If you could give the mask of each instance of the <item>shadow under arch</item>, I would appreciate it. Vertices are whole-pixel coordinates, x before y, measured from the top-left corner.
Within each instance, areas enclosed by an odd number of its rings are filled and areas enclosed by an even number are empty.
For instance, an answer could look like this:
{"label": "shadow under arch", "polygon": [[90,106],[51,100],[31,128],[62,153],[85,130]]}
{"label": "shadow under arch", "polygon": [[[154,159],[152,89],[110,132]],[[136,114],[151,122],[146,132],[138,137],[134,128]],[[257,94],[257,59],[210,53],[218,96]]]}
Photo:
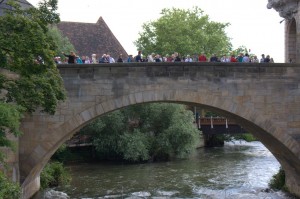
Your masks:
{"label": "shadow under arch", "polygon": [[[291,183],[299,185],[298,178],[299,180],[300,168],[300,164],[297,152],[299,147],[297,143],[294,139],[284,132],[284,130],[277,126],[275,122],[270,118],[263,117],[257,110],[244,107],[233,101],[229,98],[219,97],[218,98],[207,95],[191,90],[169,90],[155,90],[143,91],[126,95],[113,99],[102,102],[90,107],[83,111],[76,114],[70,119],[54,129],[49,130],[48,136],[53,136],[53,132],[61,137],[54,137],[52,143],[40,143],[47,145],[51,144],[51,149],[44,154],[41,158],[36,160],[36,164],[32,166],[30,171],[23,182],[22,188],[25,192],[32,182],[39,180],[40,173],[53,154],[59,147],[79,130],[90,122],[99,117],[110,112],[132,105],[145,103],[158,102],[180,103],[181,104],[195,105],[220,114],[228,118],[232,118],[245,129],[251,133],[263,143],[277,159],[286,171],[294,171],[286,174],[288,176],[297,176],[291,180]],[[294,146],[290,148],[287,146]]]}

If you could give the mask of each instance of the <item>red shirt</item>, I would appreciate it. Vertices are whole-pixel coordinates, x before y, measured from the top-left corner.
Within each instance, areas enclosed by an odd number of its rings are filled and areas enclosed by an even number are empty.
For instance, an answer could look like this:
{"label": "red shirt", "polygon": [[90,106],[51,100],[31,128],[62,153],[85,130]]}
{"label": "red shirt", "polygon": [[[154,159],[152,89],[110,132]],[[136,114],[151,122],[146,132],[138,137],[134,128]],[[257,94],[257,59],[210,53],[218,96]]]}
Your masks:
{"label": "red shirt", "polygon": [[231,57],[230,62],[237,62],[237,61],[235,57]]}
{"label": "red shirt", "polygon": [[206,56],[202,55],[198,57],[200,58],[198,59],[200,62],[204,62],[208,60],[207,59]]}

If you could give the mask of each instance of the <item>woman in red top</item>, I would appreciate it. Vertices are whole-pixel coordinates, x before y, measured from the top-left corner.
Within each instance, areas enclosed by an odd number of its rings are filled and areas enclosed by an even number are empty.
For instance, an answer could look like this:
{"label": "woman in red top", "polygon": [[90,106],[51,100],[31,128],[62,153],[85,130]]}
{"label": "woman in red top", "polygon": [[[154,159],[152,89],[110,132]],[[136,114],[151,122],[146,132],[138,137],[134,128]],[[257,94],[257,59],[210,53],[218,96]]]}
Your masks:
{"label": "woman in red top", "polygon": [[199,60],[198,58],[199,62],[206,62],[207,60],[207,59],[204,53],[203,53],[199,56]]}
{"label": "woman in red top", "polygon": [[230,59],[230,62],[237,62],[237,58],[236,60],[235,55],[232,55]]}

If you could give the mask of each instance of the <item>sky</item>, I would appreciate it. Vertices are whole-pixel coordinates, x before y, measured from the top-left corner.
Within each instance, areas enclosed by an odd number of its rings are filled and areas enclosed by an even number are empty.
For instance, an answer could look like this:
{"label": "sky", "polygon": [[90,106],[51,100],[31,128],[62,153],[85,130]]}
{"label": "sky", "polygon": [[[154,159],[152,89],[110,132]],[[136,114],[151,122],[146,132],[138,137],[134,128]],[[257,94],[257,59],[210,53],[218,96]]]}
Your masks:
{"label": "sky", "polygon": [[[86,0],[82,1],[76,0],[58,0],[58,11],[62,21],[82,22],[95,23],[101,16],[128,54],[137,55],[137,49],[133,43],[139,36],[139,32],[142,32],[142,24],[159,19],[162,8],[171,8],[192,9],[195,5],[200,8],[209,16],[210,20],[223,23],[230,23],[230,26],[225,29],[227,34],[231,39],[234,48],[244,45],[260,58],[261,54],[271,55],[276,63],[284,62],[284,23],[279,22],[284,19],[273,9],[267,9],[268,0],[153,0],[149,1],[143,0]],[[36,5],[41,0],[28,0],[31,4]]]}

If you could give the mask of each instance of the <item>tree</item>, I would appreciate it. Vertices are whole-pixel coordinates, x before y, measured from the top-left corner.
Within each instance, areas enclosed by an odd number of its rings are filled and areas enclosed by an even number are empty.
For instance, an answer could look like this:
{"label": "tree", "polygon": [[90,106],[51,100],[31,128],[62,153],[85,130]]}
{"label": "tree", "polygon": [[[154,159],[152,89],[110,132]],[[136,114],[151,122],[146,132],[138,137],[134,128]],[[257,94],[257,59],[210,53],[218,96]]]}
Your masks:
{"label": "tree", "polygon": [[61,31],[55,26],[51,26],[53,27],[49,28],[48,35],[53,38],[54,41],[57,47],[56,52],[55,50],[55,55],[58,56],[64,57],[64,55],[60,52],[67,52],[76,51],[74,47],[68,38],[62,35]]}
{"label": "tree", "polygon": [[15,184],[10,182],[0,170],[0,198],[3,199],[13,199],[20,198],[21,191],[20,187]]}
{"label": "tree", "polygon": [[185,106],[176,104],[158,103],[154,103],[152,104],[148,104],[136,105],[110,113],[98,119],[94,122],[82,129],[79,133],[86,135],[92,135],[94,145],[98,154],[98,157],[104,158],[112,158],[125,160],[133,162],[161,159],[167,159],[173,156],[182,158],[187,156],[195,147],[196,144],[199,139],[199,132],[193,124],[193,117],[192,112],[185,109]]}
{"label": "tree", "polygon": [[20,118],[24,112],[32,113],[38,109],[53,114],[59,101],[65,99],[65,93],[62,79],[56,66],[53,59],[54,53],[57,47],[52,37],[47,34],[49,29],[49,24],[54,24],[59,22],[59,16],[56,12],[57,6],[57,0],[48,0],[39,4],[39,8],[32,8],[25,10],[21,9],[17,1],[10,1],[8,2],[12,7],[4,16],[0,17],[0,101],[0,146],[10,146],[9,140],[5,138],[6,133],[12,133],[15,135],[21,133],[17,130],[20,123]]}
{"label": "tree", "polygon": [[225,32],[225,28],[230,25],[227,23],[221,23],[210,21],[208,16],[204,14],[200,8],[195,7],[191,10],[186,10],[173,8],[171,9],[163,9],[161,13],[161,17],[155,21],[149,22],[143,24],[143,31],[139,33],[139,37],[135,42],[135,44],[139,50],[142,50],[144,54],[149,54],[153,52],[165,55],[172,53],[175,51],[184,55],[204,52],[208,55],[215,53],[221,54],[230,52],[231,46],[230,40]]}

